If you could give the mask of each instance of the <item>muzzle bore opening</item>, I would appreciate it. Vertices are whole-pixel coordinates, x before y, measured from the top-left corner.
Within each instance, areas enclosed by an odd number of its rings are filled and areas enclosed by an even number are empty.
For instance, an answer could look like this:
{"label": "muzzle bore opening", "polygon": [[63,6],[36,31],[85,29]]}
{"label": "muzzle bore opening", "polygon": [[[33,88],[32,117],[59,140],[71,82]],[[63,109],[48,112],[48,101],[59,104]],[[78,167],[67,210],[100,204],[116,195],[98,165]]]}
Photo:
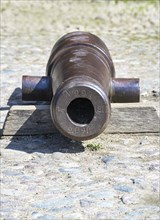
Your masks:
{"label": "muzzle bore opening", "polygon": [[94,116],[94,107],[92,103],[89,99],[85,98],[76,98],[68,105],[67,110],[68,115],[71,120],[75,123],[82,124],[80,125],[89,124],[91,122]]}

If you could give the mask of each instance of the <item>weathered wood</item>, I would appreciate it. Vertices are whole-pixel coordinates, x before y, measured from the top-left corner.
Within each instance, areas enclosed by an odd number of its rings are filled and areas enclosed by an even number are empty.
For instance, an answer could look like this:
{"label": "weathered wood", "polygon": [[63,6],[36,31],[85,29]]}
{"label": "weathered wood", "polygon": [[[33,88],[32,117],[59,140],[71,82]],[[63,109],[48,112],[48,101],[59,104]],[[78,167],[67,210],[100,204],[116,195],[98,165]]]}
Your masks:
{"label": "weathered wood", "polygon": [[3,106],[5,107],[0,107],[0,137],[2,134],[4,122],[9,110],[9,106]]}
{"label": "weathered wood", "polygon": [[[52,122],[50,114],[49,105],[41,105],[35,106],[15,106],[11,107],[6,119],[3,130],[3,135],[25,135],[46,134],[51,134],[57,132]],[[122,107],[112,106],[112,114],[110,123],[107,128],[104,132],[107,133],[159,133],[159,117],[157,116],[155,108],[151,107],[146,107],[142,106],[138,107]]]}

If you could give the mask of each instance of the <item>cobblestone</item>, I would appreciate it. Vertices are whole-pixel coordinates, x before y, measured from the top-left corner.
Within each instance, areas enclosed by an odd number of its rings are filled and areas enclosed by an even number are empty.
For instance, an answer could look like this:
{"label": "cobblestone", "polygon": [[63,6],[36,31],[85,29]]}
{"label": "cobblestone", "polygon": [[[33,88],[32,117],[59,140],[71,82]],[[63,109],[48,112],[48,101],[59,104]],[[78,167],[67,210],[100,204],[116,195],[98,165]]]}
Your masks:
{"label": "cobblestone", "polygon": [[[142,219],[151,215],[154,206],[154,216],[158,215],[158,185],[158,170],[145,168],[144,162],[151,159],[145,157],[144,153],[148,144],[152,144],[152,148],[158,151],[157,138],[153,136],[147,137],[148,141],[146,145],[136,145],[131,137],[128,145],[123,145],[123,150],[128,153],[122,155],[120,150],[121,142],[129,136],[125,135],[119,135],[116,141],[114,135],[108,135],[107,141],[101,141],[104,149],[94,152],[86,148],[84,152],[74,153],[75,154],[57,152],[43,153],[26,153],[25,148],[13,149],[15,145],[14,138],[11,140],[5,138],[1,140],[2,152],[2,188],[1,192],[2,210],[2,215],[7,219],[12,218],[19,219],[23,216],[29,219],[48,218],[51,216],[56,219],[89,219],[103,219],[105,215],[109,218],[119,216],[120,219],[135,218],[142,215]],[[17,139],[19,146],[26,141],[33,143],[38,147],[34,148],[35,152],[39,149],[39,142],[44,143],[48,143],[44,147],[44,152],[51,143],[46,141],[50,137],[20,137]],[[101,158],[106,157],[114,156],[114,160],[108,164],[106,170],[106,165]],[[132,166],[128,170],[129,158],[132,165],[132,158],[129,156],[134,153],[134,162],[137,166]],[[142,138],[141,136],[135,136],[138,144]],[[141,206],[143,209],[140,211],[134,211]],[[100,136],[97,141],[104,138]],[[88,171],[91,166],[92,172]],[[140,150],[141,158],[139,158],[139,152]],[[83,146],[87,145],[86,141]],[[11,157],[7,156],[3,155],[11,155]],[[107,214],[105,211],[107,207]]]}

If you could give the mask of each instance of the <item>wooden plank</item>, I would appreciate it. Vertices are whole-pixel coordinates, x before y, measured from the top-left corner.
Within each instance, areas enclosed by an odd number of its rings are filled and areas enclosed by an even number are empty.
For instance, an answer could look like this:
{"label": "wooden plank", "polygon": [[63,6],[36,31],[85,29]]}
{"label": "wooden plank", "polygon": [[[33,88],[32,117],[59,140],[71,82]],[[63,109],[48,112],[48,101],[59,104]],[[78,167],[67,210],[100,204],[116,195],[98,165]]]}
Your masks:
{"label": "wooden plank", "polygon": [[[11,136],[16,135],[22,135],[53,134],[57,131],[53,124],[51,119],[49,105],[38,105],[36,106],[32,105],[30,106],[15,106],[11,107],[5,122],[3,130],[3,136],[7,135]],[[143,106],[137,107],[132,106],[128,107],[124,107],[124,105],[119,106],[115,105],[117,106],[112,106],[112,112],[111,119],[110,123],[107,128],[104,132],[107,133],[159,133],[159,118],[154,107],[147,107]]]}
{"label": "wooden plank", "polygon": [[51,119],[49,105],[40,105],[36,106],[32,105],[30,106],[15,106],[11,107],[11,108],[6,119],[3,130],[3,135],[23,135],[46,134],[55,133],[56,131]]}
{"label": "wooden plank", "polygon": [[5,120],[6,117],[10,108],[9,106],[3,106],[5,107],[0,107],[0,137],[2,135],[3,127]]}

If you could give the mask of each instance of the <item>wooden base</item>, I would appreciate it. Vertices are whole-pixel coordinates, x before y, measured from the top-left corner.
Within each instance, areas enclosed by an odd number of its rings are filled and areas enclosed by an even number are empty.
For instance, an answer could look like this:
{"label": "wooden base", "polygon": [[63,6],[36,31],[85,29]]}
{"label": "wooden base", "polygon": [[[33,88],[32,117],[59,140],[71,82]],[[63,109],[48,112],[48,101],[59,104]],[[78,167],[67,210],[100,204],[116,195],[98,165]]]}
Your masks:
{"label": "wooden base", "polygon": [[[38,105],[36,106],[32,105],[28,106],[26,105],[24,106],[12,106],[9,111],[4,124],[3,131],[3,136],[26,135],[30,135],[53,134],[57,131],[53,124],[51,119],[49,105]],[[112,105],[112,112],[111,119],[110,123],[104,132],[105,133],[110,133],[114,134],[119,133],[159,133],[159,124],[160,120],[156,113],[156,110],[152,107],[142,107],[144,106],[136,107],[124,107],[124,105],[118,106],[119,107]]]}

